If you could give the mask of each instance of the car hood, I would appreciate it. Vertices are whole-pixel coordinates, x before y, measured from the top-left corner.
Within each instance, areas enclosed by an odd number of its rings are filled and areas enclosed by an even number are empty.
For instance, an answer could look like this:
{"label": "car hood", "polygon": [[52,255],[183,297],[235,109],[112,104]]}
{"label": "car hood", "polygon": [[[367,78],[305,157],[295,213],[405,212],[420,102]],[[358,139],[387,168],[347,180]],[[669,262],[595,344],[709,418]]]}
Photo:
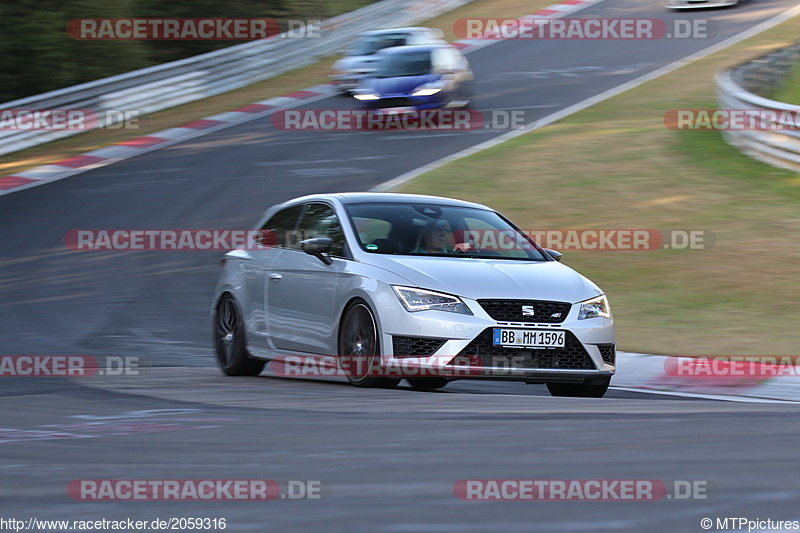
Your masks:
{"label": "car hood", "polygon": [[399,275],[418,287],[452,294],[472,299],[484,298],[549,300],[575,303],[603,294],[594,283],[565,265],[555,261],[522,261],[464,258],[399,256],[371,254],[370,263]]}
{"label": "car hood", "polygon": [[436,74],[427,74],[418,76],[405,76],[389,78],[369,78],[369,88],[373,89],[379,95],[406,95],[411,93],[418,87],[424,84],[436,81],[440,76]]}

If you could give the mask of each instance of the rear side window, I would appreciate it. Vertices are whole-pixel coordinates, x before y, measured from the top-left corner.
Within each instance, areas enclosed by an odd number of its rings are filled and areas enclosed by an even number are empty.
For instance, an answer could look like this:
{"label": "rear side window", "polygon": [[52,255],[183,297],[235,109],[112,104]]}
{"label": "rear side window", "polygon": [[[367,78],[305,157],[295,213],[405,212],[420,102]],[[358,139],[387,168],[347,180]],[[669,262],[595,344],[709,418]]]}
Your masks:
{"label": "rear side window", "polygon": [[302,210],[302,206],[293,206],[279,211],[268,220],[261,228],[264,241],[264,244],[270,244],[277,247],[286,248],[290,237],[296,228],[299,216]]}

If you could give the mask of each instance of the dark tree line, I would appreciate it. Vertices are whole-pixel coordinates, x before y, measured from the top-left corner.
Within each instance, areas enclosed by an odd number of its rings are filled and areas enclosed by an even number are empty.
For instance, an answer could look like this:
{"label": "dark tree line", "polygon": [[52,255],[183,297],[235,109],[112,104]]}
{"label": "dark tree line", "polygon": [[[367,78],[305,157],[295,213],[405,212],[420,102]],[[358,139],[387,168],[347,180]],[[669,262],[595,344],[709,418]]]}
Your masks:
{"label": "dark tree line", "polygon": [[202,18],[273,18],[278,20],[327,18],[365,5],[375,0],[0,0],[0,103],[114,75],[238,44],[243,41],[149,41],[75,40],[65,30],[70,20],[84,18],[130,18],[135,17]]}

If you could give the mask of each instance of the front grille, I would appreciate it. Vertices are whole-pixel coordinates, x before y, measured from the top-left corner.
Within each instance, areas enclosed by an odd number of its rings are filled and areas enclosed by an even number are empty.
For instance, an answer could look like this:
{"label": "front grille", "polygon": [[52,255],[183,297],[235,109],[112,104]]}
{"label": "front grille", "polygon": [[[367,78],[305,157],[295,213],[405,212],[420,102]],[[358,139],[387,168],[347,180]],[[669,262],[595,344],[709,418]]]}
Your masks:
{"label": "front grille", "polygon": [[395,357],[407,357],[412,356],[416,357],[433,355],[446,341],[442,339],[407,337],[393,336],[393,351]]}
{"label": "front grille", "polygon": [[603,362],[610,365],[615,365],[615,344],[602,344],[598,346]]}
{"label": "front grille", "polygon": [[408,98],[402,97],[393,97],[389,98],[383,98],[378,101],[378,106],[382,108],[407,107],[413,107],[414,103]]}
{"label": "front grille", "polygon": [[565,348],[520,349],[499,347],[492,344],[492,328],[487,328],[457,355],[475,360],[473,356],[479,358],[481,366],[492,367],[509,367],[533,369],[576,370],[592,370],[596,369],[584,347],[571,331],[565,331]]}
{"label": "front grille", "polygon": [[[572,304],[565,302],[529,300],[493,300],[483,299],[477,301],[492,319],[503,322],[540,323],[560,323],[564,321],[570,310]],[[523,306],[532,307],[534,312],[533,316],[523,315]]]}

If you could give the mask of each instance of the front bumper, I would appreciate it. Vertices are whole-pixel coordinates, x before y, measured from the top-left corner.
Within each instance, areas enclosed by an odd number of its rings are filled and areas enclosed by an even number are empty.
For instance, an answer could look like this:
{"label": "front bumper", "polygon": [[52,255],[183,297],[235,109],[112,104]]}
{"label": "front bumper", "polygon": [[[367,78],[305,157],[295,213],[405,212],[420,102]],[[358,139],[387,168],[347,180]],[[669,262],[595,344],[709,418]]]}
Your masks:
{"label": "front bumper", "polygon": [[331,82],[342,90],[344,90],[352,92],[357,88],[361,80],[369,75],[373,71],[346,71],[338,74],[330,74],[329,77]]}
{"label": "front bumper", "polygon": [[[476,300],[463,299],[474,315],[464,315],[441,311],[425,311],[410,313],[400,306],[380,309],[383,353],[382,360],[385,366],[392,367],[400,364],[405,369],[419,368],[421,375],[436,375],[452,379],[482,379],[523,381],[531,383],[563,382],[576,383],[595,381],[613,375],[615,371],[615,344],[613,320],[604,318],[577,320],[580,304],[573,304],[563,323],[506,322],[494,320]],[[561,348],[539,348],[535,349],[503,348],[492,344],[492,330],[497,327],[565,332],[565,346]]]}
{"label": "front bumper", "polygon": [[400,108],[401,109],[413,109],[419,111],[445,107],[445,102],[439,94],[428,96],[415,96],[409,95],[397,94],[382,96],[377,100],[371,100],[361,101],[363,108],[369,110],[383,110]]}

